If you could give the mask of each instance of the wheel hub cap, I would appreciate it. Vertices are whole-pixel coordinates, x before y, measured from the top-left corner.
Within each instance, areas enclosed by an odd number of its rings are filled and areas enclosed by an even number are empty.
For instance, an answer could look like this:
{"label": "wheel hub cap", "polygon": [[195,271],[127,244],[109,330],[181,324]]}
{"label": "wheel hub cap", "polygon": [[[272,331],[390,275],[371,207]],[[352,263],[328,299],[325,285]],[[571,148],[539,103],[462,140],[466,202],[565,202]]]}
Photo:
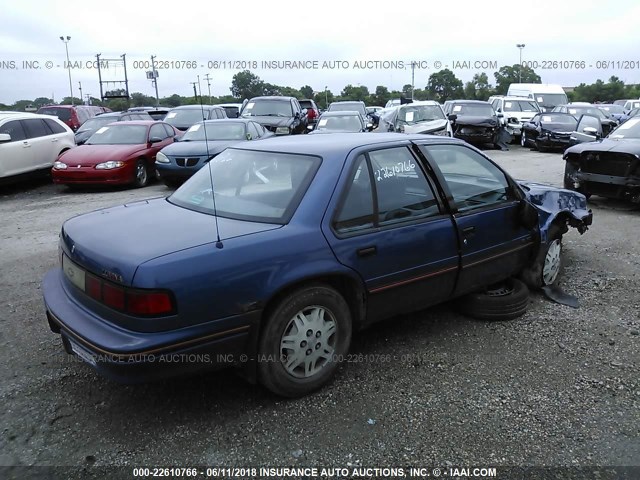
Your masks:
{"label": "wheel hub cap", "polygon": [[552,284],[556,279],[559,273],[560,265],[561,244],[559,239],[555,239],[549,246],[545,259],[543,269],[543,282],[546,286]]}
{"label": "wheel hub cap", "polygon": [[313,376],[332,360],[336,339],[336,323],[335,318],[331,312],[321,306],[312,306],[299,311],[289,322],[281,339],[280,348],[281,361],[288,373],[297,378],[307,378]]}

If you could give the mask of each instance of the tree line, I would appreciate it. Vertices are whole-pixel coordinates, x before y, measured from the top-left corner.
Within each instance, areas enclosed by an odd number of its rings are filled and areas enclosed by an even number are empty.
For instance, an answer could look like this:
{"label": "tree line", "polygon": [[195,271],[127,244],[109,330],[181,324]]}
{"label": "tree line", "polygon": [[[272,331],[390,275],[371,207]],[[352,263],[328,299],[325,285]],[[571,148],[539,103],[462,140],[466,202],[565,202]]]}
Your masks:
{"label": "tree line", "polygon": [[[362,100],[368,105],[377,105],[384,106],[388,100],[403,97],[418,100],[435,100],[441,102],[451,99],[465,99],[486,100],[493,95],[505,95],[510,83],[541,83],[541,77],[528,67],[516,64],[511,66],[503,66],[493,74],[496,84],[490,84],[488,75],[484,72],[475,74],[470,82],[463,83],[450,69],[444,69],[429,75],[425,87],[412,90],[411,84],[404,85],[401,90],[389,90],[386,86],[378,85],[372,93],[367,86],[348,84],[337,95],[329,90],[317,91],[307,84],[297,89],[292,87],[275,85],[264,81],[249,70],[238,72],[233,76],[230,89],[231,95],[217,96],[200,95],[194,91],[194,96],[183,96],[175,94],[161,98],[160,105],[167,107],[203,103],[211,104],[226,103],[238,103],[250,98],[263,95],[276,95],[291,96],[301,99],[313,99],[320,108],[326,108],[328,103],[335,101]],[[627,85],[615,75],[606,82],[599,79],[593,84],[581,83],[568,93],[569,101],[600,102],[605,103],[624,98],[640,98],[640,85]],[[136,106],[155,106],[157,98],[137,92],[131,94],[129,99],[118,98],[102,101],[98,98],[90,97],[90,104],[105,106],[117,111]],[[11,110],[24,111],[27,106],[37,107],[54,103],[52,99],[40,97],[33,100],[21,100],[11,105],[0,104],[0,110]],[[71,104],[71,97],[65,97],[59,104]],[[77,105],[85,102],[75,97],[72,102]]]}

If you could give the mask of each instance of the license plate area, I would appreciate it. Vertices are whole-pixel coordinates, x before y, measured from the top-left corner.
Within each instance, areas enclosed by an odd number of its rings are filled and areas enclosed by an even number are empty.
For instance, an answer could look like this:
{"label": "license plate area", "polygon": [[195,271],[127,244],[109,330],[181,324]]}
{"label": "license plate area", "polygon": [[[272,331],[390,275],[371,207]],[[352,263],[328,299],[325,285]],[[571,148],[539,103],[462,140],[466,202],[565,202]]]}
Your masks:
{"label": "license plate area", "polygon": [[83,347],[73,341],[73,340],[69,339],[69,344],[73,352],[84,361],[89,364],[95,367],[96,365],[96,360],[95,356]]}

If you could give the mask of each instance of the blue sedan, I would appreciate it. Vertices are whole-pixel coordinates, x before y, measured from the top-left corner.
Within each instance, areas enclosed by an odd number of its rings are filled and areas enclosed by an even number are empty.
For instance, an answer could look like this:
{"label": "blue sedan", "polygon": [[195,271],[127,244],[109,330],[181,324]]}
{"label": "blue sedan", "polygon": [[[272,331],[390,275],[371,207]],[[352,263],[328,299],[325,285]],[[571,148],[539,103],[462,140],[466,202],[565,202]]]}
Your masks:
{"label": "blue sedan", "polygon": [[[246,142],[224,150],[169,197],[132,203],[78,216],[63,223],[60,242],[60,266],[47,273],[42,284],[49,327],[61,336],[66,352],[77,354],[102,375],[127,383],[226,366],[236,365],[250,381],[257,381],[279,395],[296,397],[326,385],[349,350],[352,333],[377,321],[459,297],[465,298],[518,275],[534,288],[555,283],[559,275],[562,234],[571,226],[583,233],[593,219],[582,194],[548,186],[516,182],[481,152],[462,141],[439,136],[358,133],[283,137],[264,142]],[[486,318],[513,318],[505,304],[490,303]],[[508,287],[492,289],[491,302],[508,293]],[[507,280],[512,287],[523,282]]]}

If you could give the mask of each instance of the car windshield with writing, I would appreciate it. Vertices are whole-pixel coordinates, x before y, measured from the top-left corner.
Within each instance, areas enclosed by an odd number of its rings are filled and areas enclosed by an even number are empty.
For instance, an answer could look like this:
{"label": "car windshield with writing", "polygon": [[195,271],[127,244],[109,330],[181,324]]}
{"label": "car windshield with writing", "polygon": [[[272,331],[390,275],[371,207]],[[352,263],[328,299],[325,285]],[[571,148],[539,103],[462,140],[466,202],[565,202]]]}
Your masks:
{"label": "car windshield with writing", "polygon": [[78,129],[77,133],[81,133],[87,131],[96,130],[115,121],[113,116],[104,117],[100,117],[95,117],[90,119],[83,123],[83,125]]}
{"label": "car windshield with writing", "polygon": [[358,112],[361,116],[366,116],[366,109],[364,105],[360,102],[335,102],[330,104],[328,111],[354,111]]}
{"label": "car windshield with writing", "polygon": [[624,114],[624,108],[620,105],[616,105],[610,104],[612,105],[599,105],[598,108],[602,109],[612,114],[618,114],[620,115]]}
{"label": "car windshield with writing", "polygon": [[441,108],[437,105],[410,105],[412,106],[400,107],[398,114],[398,122],[409,124],[413,124],[436,120],[446,120]]}
{"label": "car windshield with writing", "polygon": [[608,118],[606,114],[600,109],[595,107],[588,107],[572,106],[567,109],[569,114],[576,116],[586,115],[590,115],[595,116],[602,119]]}
{"label": "car windshield with writing", "polygon": [[[289,221],[317,170],[321,161],[318,157],[303,155],[235,149],[227,149],[208,163],[207,167],[201,169],[173,194],[167,200],[178,206],[203,213],[233,219],[265,223],[285,224]],[[214,200],[212,184],[215,188],[215,205]]]}
{"label": "car windshield with writing", "polygon": [[242,112],[242,117],[262,116],[293,117],[293,112],[291,103],[288,99],[280,100],[257,100],[247,103]]}
{"label": "car windshield with writing", "polygon": [[613,139],[640,139],[640,118],[632,118],[627,121],[621,125],[608,136],[608,138]]}
{"label": "car windshield with writing", "polygon": [[541,94],[534,94],[536,102],[541,106],[550,109],[554,108],[555,106],[567,103],[567,98],[565,94],[559,93],[555,94],[551,93],[547,93]]}
{"label": "car windshield with writing", "polygon": [[164,120],[166,122],[177,128],[181,128],[188,127],[207,118],[208,113],[207,109],[203,111],[197,107],[192,109],[181,109],[172,111],[167,114]]}
{"label": "car windshield with writing", "polygon": [[569,114],[544,114],[540,116],[540,122],[545,128],[554,129],[558,129],[566,131],[574,131],[577,126],[577,119],[573,116]]}
{"label": "car windshield with writing", "polygon": [[452,113],[458,115],[480,116],[485,117],[494,117],[495,113],[491,105],[487,104],[462,103],[454,105]]}
{"label": "car windshield with writing", "polygon": [[244,123],[207,123],[205,124],[201,122],[190,127],[180,140],[181,142],[190,141],[198,141],[237,140],[246,140],[246,131]]}
{"label": "car windshield with writing", "polygon": [[147,127],[143,125],[109,125],[100,128],[87,140],[86,145],[115,145],[142,144],[146,143],[147,131]]}
{"label": "car windshield with writing", "polygon": [[518,101],[511,100],[504,102],[504,112],[539,112],[539,108],[535,102],[526,100]]}
{"label": "car windshield with writing", "polygon": [[357,112],[353,112],[352,114],[346,115],[325,116],[321,117],[315,131],[349,132],[359,132],[363,130],[363,124]]}

